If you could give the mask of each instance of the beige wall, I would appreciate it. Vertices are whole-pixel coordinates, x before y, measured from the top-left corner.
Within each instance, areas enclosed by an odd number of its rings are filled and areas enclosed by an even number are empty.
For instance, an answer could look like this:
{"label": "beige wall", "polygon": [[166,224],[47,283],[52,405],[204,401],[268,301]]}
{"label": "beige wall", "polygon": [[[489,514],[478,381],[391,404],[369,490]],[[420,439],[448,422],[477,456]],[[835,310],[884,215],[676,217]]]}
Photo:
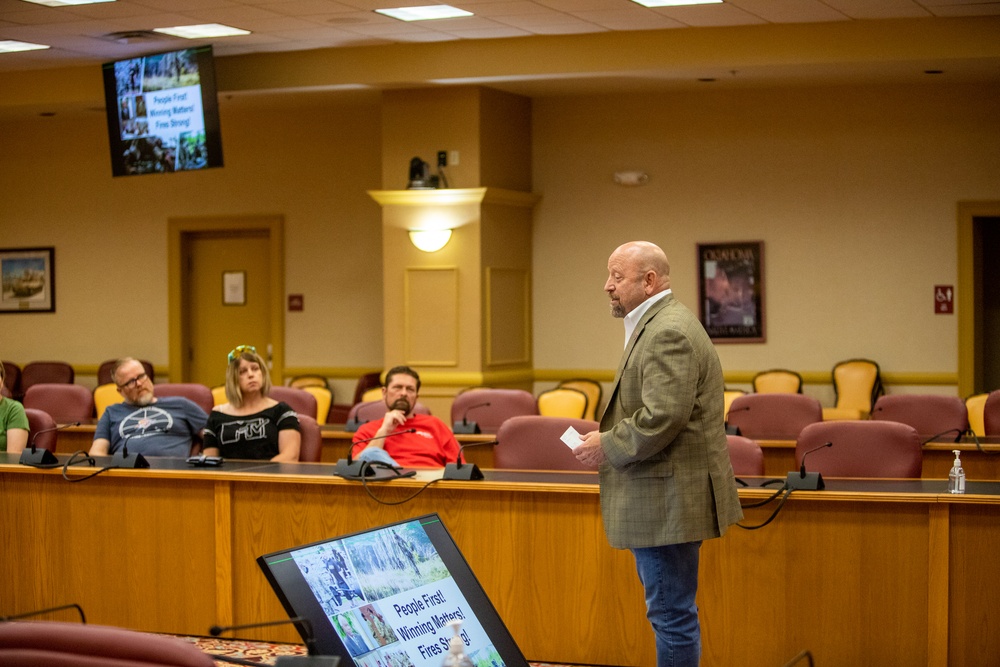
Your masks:
{"label": "beige wall", "polygon": [[382,363],[381,225],[379,208],[365,192],[380,185],[379,95],[375,93],[308,93],[271,98],[251,95],[223,96],[220,106],[226,167],[205,172],[111,178],[103,111],[0,122],[0,183],[0,246],[56,246],[56,314],[0,315],[2,357],[19,362],[56,358],[76,364],[93,364],[126,353],[167,364],[166,220],[177,217],[278,214],[285,218],[286,291],[305,295],[305,311],[286,314],[286,362],[287,366],[380,367]]}
{"label": "beige wall", "polygon": [[[839,358],[874,357],[888,373],[956,373],[956,317],[932,314],[932,285],[956,283],[955,205],[962,200],[1000,200],[1000,90],[936,84],[893,88],[805,88],[747,91],[534,98],[532,189],[541,195],[533,230],[534,367],[539,371],[614,370],[621,347],[621,323],[609,317],[602,289],[608,252],[623,241],[643,237],[663,245],[672,261],[674,286],[679,298],[696,308],[695,247],[698,242],[764,240],[768,342],[718,346],[727,371],[749,371],[778,366],[825,373]],[[352,368],[382,365],[381,221],[379,207],[365,192],[382,187],[380,102],[376,93],[341,92],[222,98],[222,122],[226,167],[203,173],[111,179],[103,114],[96,112],[0,121],[0,247],[56,245],[57,314],[0,315],[0,355],[21,363],[48,357],[89,365],[125,352],[166,363],[166,221],[170,217],[276,213],[285,216],[287,292],[305,294],[305,313],[285,313],[288,367]],[[651,174],[648,186],[627,189],[612,183],[612,172],[640,168]]]}
{"label": "beige wall", "polygon": [[[602,289],[608,253],[621,242],[641,237],[662,244],[671,260],[674,291],[682,301],[697,310],[696,243],[703,242],[763,240],[765,245],[767,343],[718,345],[726,371],[749,371],[777,367],[826,372],[838,360],[861,355],[877,360],[888,373],[956,373],[956,316],[933,314],[933,285],[956,283],[956,202],[1000,197],[1000,92],[997,88],[927,85],[895,88],[810,88],[723,93],[711,92],[607,97],[534,99],[534,183],[542,198],[535,217],[535,368],[614,369],[622,346],[622,323],[609,317]],[[651,175],[647,186],[628,189],[612,183],[612,173],[624,169],[643,169]]]}

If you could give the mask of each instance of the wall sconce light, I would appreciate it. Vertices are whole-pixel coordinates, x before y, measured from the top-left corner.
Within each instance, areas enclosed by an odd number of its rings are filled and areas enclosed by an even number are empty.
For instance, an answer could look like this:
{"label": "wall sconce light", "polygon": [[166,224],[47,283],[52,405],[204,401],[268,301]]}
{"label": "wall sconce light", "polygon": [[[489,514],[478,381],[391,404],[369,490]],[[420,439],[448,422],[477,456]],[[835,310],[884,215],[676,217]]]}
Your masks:
{"label": "wall sconce light", "polygon": [[435,252],[441,249],[447,244],[451,237],[452,233],[452,229],[442,229],[438,230],[410,230],[409,233],[411,243],[420,250],[426,252]]}

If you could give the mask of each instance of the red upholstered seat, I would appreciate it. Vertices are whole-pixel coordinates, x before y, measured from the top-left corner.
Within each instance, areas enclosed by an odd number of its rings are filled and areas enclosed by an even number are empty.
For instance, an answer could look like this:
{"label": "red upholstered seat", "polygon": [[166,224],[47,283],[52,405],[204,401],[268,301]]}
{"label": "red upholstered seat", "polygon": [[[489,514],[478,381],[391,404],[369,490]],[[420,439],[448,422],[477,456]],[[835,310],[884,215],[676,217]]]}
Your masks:
{"label": "red upholstered seat", "polygon": [[190,644],[180,639],[103,626],[53,622],[8,622],[0,624],[0,663],[6,667],[44,667],[50,665],[58,667],[214,667],[214,660]]}
{"label": "red upholstered seat", "polygon": [[270,398],[287,403],[290,407],[298,413],[312,417],[317,419],[317,400],[313,395],[303,389],[285,386],[272,386],[269,394]]}
{"label": "red upholstered seat", "polygon": [[93,419],[94,413],[94,403],[92,391],[81,385],[66,384],[40,383],[31,386],[26,390],[23,400],[24,407],[45,411],[58,423],[62,424]]}
{"label": "red upholstered seat", "polygon": [[495,434],[504,421],[515,416],[538,414],[535,397],[529,391],[514,389],[488,388],[479,388],[465,391],[457,395],[451,407],[451,423],[462,422],[465,416],[469,422],[476,422],[482,433]]}
{"label": "red upholstered seat", "polygon": [[154,385],[154,395],[158,397],[179,396],[187,398],[203,409],[207,414],[211,412],[214,407],[214,399],[211,390],[205,385],[194,383],[165,383]]}
{"label": "red upholstered seat", "polygon": [[764,458],[762,449],[756,441],[742,436],[727,435],[728,447],[731,461],[735,476],[764,476]]}
{"label": "red upholstered seat", "polygon": [[1000,389],[990,393],[986,400],[984,407],[984,428],[986,436],[996,435],[1000,435]]}
{"label": "red upholstered seat", "polygon": [[57,425],[54,419],[45,411],[32,408],[25,408],[25,413],[29,423],[29,429],[27,445],[29,448],[32,444],[37,448],[46,449],[52,453],[56,452],[58,433],[55,429]]}
{"label": "red upholstered seat", "polygon": [[797,466],[801,464],[803,454],[829,442],[833,446],[810,453],[806,463],[807,472],[818,472],[825,476],[856,477],[920,478],[922,470],[922,443],[914,427],[897,422],[860,420],[823,422],[809,425],[803,429],[797,441],[795,455]]}
{"label": "red upholstered seat", "polygon": [[313,417],[299,413],[298,417],[300,428],[301,440],[299,456],[299,462],[319,462],[322,458],[322,438],[320,426]]}
{"label": "red upholstered seat", "polygon": [[824,414],[819,400],[806,395],[786,393],[767,393],[739,396],[733,400],[728,413],[728,425],[739,427],[740,435],[755,439],[795,439],[805,426],[822,420]]}
{"label": "red upholstered seat", "polygon": [[893,421],[910,425],[924,438],[946,433],[954,438],[969,429],[967,408],[963,400],[956,396],[921,394],[883,395],[876,402],[871,414],[871,419]]}
{"label": "red upholstered seat", "polygon": [[559,417],[531,416],[518,416],[506,420],[500,427],[497,434],[498,443],[494,450],[494,464],[496,468],[539,470],[592,470],[579,462],[566,444],[559,439],[569,426],[573,426],[581,435],[597,429],[599,425],[597,421]]}

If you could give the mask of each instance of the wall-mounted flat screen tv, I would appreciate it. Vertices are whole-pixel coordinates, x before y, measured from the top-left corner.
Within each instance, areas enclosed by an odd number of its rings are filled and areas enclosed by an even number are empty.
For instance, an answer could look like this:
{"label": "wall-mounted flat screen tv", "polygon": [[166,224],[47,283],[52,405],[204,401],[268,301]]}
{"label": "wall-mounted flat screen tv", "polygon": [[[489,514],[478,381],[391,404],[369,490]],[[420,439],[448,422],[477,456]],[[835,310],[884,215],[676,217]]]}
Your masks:
{"label": "wall-mounted flat screen tv", "polygon": [[109,62],[102,65],[109,132],[113,176],[188,171],[222,166],[223,161],[213,54],[210,45]]}
{"label": "wall-mounted flat screen tv", "polygon": [[298,627],[307,643],[313,638],[318,655],[339,655],[341,667],[375,667],[394,664],[410,667],[439,667],[449,649],[449,641],[456,629],[448,623],[459,620],[464,653],[477,665],[493,667],[527,667],[526,660],[437,514],[429,514],[405,521],[260,556],[257,561],[290,616],[309,619],[314,638]]}

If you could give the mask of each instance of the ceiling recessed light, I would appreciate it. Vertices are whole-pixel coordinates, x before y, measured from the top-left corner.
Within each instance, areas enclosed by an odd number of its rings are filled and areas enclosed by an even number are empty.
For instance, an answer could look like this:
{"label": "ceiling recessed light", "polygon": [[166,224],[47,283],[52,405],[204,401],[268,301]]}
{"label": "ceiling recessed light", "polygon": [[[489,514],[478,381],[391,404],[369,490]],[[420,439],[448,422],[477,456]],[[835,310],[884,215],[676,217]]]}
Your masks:
{"label": "ceiling recessed light", "polygon": [[252,32],[220,24],[199,24],[197,25],[191,25],[162,28],[155,28],[154,32],[165,34],[188,39],[197,39],[221,37],[248,35]]}
{"label": "ceiling recessed light", "polygon": [[632,0],[636,3],[646,7],[667,7],[710,4],[721,4],[725,0]]}
{"label": "ceiling recessed light", "polygon": [[415,21],[454,18],[472,16],[473,13],[447,5],[432,5],[430,6],[408,7],[381,9],[376,9],[375,12],[403,21]]}
{"label": "ceiling recessed light", "polygon": [[117,0],[24,0],[24,1],[45,6],[52,7],[72,6],[112,2]]}
{"label": "ceiling recessed light", "polygon": [[0,53],[6,53],[47,49],[51,48],[51,46],[13,40],[0,40]]}

